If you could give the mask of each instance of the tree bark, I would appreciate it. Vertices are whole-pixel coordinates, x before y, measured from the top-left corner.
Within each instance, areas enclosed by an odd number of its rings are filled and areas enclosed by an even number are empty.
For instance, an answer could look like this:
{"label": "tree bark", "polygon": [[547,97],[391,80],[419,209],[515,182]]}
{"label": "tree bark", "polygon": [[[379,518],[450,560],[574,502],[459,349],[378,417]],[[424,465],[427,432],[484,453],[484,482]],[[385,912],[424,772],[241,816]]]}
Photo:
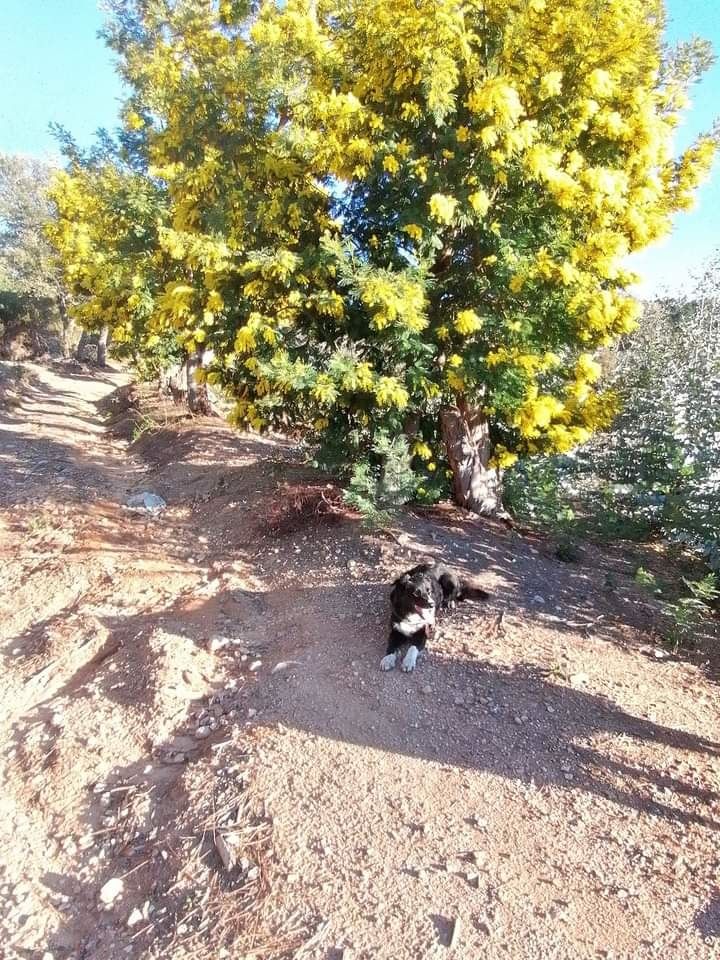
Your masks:
{"label": "tree bark", "polygon": [[453,494],[457,504],[473,512],[486,515],[502,512],[502,485],[500,472],[489,464],[493,452],[489,432],[489,425],[486,415],[475,407],[471,407],[461,399],[456,406],[444,409],[440,415],[442,434],[453,476]]}
{"label": "tree bark", "polygon": [[63,294],[57,295],[57,306],[61,321],[61,327],[62,331],[61,340],[62,353],[64,358],[68,358],[71,353],[71,342],[74,325],[73,319],[69,316],[65,299]]}
{"label": "tree bark", "polygon": [[210,416],[212,412],[206,383],[196,381],[195,374],[202,366],[202,361],[204,350],[199,346],[193,353],[189,354],[186,363],[187,385],[187,404],[192,414]]}
{"label": "tree bark", "polygon": [[84,361],[85,352],[90,340],[90,336],[87,331],[83,329],[81,333],[80,339],[76,348],[75,356],[78,361]]}
{"label": "tree bark", "polygon": [[109,333],[109,327],[105,324],[101,329],[98,335],[97,348],[97,365],[101,367],[107,366],[107,349]]}

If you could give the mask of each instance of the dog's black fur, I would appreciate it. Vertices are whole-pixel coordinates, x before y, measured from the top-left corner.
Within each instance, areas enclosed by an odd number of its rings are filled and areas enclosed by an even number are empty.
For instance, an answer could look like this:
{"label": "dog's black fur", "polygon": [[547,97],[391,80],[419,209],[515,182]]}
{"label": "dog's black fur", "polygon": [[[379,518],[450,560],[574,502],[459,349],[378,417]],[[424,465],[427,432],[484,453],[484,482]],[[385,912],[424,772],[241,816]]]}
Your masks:
{"label": "dog's black fur", "polygon": [[417,651],[403,662],[403,669],[408,670],[414,669],[417,652],[421,651],[434,633],[437,611],[444,609],[453,609],[457,602],[468,599],[487,599],[490,595],[485,591],[470,585],[441,563],[423,563],[405,573],[394,582],[390,597],[391,607],[391,630],[385,658],[382,663],[383,669],[393,669],[397,652],[405,643]]}

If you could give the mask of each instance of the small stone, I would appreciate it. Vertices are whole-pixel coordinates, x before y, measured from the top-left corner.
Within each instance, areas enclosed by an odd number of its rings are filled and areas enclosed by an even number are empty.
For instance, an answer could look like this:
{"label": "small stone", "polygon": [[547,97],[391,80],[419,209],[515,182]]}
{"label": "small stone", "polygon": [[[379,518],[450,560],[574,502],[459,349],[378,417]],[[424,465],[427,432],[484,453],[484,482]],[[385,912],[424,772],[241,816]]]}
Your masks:
{"label": "small stone", "polygon": [[249,668],[251,672],[257,672],[262,666],[262,660],[256,660],[251,663]]}
{"label": "small stone", "polygon": [[134,908],[131,912],[128,918],[127,923],[128,926],[131,927],[135,926],[140,923],[145,919],[142,911],[138,908]]}
{"label": "small stone", "polygon": [[465,700],[463,696],[459,695],[457,696],[456,696],[454,700],[455,706],[462,706],[465,704]]}
{"label": "small stone", "polygon": [[533,598],[533,602],[540,605],[544,605],[546,602],[544,597],[538,594],[536,594]]}
{"label": "small stone", "polygon": [[126,502],[127,508],[135,510],[143,510],[155,514],[165,509],[167,505],[163,498],[156,494],[148,491],[147,491],[130,496]]}
{"label": "small stone", "polygon": [[212,732],[210,726],[205,725],[201,725],[196,729],[195,734],[196,739],[204,739],[210,736],[211,732]]}
{"label": "small stone", "polygon": [[212,653],[217,652],[227,647],[231,642],[227,637],[215,636],[208,641],[208,650]]}
{"label": "small stone", "polygon": [[258,711],[257,710],[253,708],[249,708],[247,712],[248,718],[252,718],[256,716]]}
{"label": "small stone", "polygon": [[623,888],[619,888],[616,894],[619,900],[626,900],[629,896],[629,892]]}
{"label": "small stone", "polygon": [[555,711],[553,707],[549,705],[546,705],[546,712],[549,714],[554,714]]}
{"label": "small stone", "polygon": [[276,673],[285,670],[294,665],[299,664],[299,661],[280,661],[272,668],[271,673],[275,674]]}
{"label": "small stone", "polygon": [[519,716],[515,716],[514,721],[517,725],[521,725],[523,722],[523,718]]}
{"label": "small stone", "polygon": [[232,842],[231,837],[216,832],[214,843],[217,851],[222,861],[223,865],[228,872],[234,869],[237,861],[237,853]]}
{"label": "small stone", "polygon": [[121,896],[124,890],[124,884],[122,879],[118,878],[111,878],[101,888],[99,896],[102,903],[109,906],[119,897]]}
{"label": "small stone", "polygon": [[428,683],[421,688],[421,692],[426,695],[430,695],[433,691],[431,686]]}

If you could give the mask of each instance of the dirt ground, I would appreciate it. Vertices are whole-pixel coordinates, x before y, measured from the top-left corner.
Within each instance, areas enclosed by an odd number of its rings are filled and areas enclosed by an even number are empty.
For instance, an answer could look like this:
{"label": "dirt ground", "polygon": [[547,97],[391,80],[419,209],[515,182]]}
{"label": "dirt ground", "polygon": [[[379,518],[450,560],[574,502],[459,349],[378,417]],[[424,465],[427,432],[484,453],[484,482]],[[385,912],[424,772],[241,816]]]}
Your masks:
{"label": "dirt ground", "polygon": [[[28,365],[22,388],[0,411],[0,547],[1,553],[0,956],[20,960],[113,960],[128,957],[341,960],[648,958],[720,957],[720,734],[716,647],[700,649],[692,660],[667,656],[656,641],[657,610],[632,580],[637,563],[629,551],[584,545],[581,563],[561,564],[545,540],[461,516],[451,508],[405,515],[392,535],[369,535],[352,518],[273,535],[264,522],[279,483],[308,477],[290,443],[235,434],[218,421],[185,421],[160,404],[127,429],[125,374],[66,365]],[[404,568],[429,554],[442,557],[493,593],[488,603],[468,603],[442,622],[440,634],[414,674],[380,672],[387,621],[387,584]],[[163,496],[168,507],[156,514],[126,508],[128,497],[143,490]]]}

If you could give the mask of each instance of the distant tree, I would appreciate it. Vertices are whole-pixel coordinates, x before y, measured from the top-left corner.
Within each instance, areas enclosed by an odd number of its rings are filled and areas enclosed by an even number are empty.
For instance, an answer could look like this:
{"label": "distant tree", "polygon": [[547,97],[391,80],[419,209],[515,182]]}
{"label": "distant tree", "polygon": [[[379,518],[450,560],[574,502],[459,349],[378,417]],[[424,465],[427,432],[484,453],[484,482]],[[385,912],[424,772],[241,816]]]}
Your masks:
{"label": "distant tree", "polygon": [[63,352],[67,355],[71,346],[72,323],[68,291],[63,278],[62,265],[45,232],[48,222],[52,220],[54,213],[48,194],[48,188],[55,169],[43,161],[27,157],[0,154],[0,290],[16,295],[20,313],[24,309],[30,323],[41,323],[42,303],[56,307],[61,323]]}
{"label": "distant tree", "polygon": [[720,253],[709,262],[693,293],[688,298],[663,300],[649,303],[637,331],[618,353],[612,382],[621,399],[622,409],[611,430],[596,437],[587,453],[594,472],[606,480],[629,486],[627,497],[655,528],[671,539],[680,539],[705,551],[714,569],[720,570]]}

